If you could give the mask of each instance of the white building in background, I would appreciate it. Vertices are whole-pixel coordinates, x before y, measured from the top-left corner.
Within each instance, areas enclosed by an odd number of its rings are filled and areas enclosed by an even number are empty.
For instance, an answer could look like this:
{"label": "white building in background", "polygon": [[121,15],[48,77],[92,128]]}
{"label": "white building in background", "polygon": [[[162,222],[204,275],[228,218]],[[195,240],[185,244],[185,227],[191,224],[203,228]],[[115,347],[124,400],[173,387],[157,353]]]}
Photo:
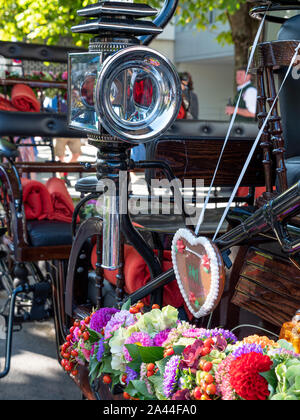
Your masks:
{"label": "white building in background", "polygon": [[217,41],[216,37],[220,31],[229,30],[224,25],[220,25],[217,30],[208,29],[204,31],[198,31],[195,26],[190,24],[183,27],[178,25],[170,24],[160,36],[152,43],[151,47],[165,54],[176,66],[179,72],[187,71],[192,75],[194,86],[194,90],[198,97],[199,103],[199,119],[204,120],[228,120],[228,116],[224,115],[224,110],[230,98],[233,99],[234,95],[234,49],[232,45],[221,46]]}

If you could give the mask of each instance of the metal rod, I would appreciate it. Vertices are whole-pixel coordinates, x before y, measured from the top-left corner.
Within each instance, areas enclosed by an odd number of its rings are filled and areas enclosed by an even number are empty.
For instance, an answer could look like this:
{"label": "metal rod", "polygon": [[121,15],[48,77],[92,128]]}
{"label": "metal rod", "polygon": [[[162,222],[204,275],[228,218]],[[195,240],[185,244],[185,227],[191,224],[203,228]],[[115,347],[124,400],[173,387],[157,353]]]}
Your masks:
{"label": "metal rod", "polygon": [[14,318],[15,303],[17,294],[27,291],[29,291],[27,286],[19,286],[19,287],[13,290],[11,297],[9,314],[7,330],[6,345],[5,361],[5,365],[3,370],[0,374],[0,379],[4,377],[9,373],[10,367],[11,358],[12,346],[13,326]]}

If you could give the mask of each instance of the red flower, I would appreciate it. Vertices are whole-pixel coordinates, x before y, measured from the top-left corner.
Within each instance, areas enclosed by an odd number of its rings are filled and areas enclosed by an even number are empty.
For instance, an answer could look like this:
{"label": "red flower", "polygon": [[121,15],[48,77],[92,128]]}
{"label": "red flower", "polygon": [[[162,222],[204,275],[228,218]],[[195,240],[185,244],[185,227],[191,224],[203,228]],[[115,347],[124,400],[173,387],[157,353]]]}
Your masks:
{"label": "red flower", "polygon": [[204,347],[204,344],[202,340],[196,340],[193,344],[186,347],[183,352],[183,359],[181,362],[180,367],[183,368],[187,368],[196,369],[199,363],[199,360],[201,356],[201,352],[203,347]]}
{"label": "red flower", "polygon": [[246,400],[266,400],[269,395],[268,387],[268,383],[266,379],[262,377],[259,373],[269,371],[272,365],[272,362],[269,356],[263,355],[259,353],[251,352],[253,353],[244,354],[231,363],[230,372],[230,384],[239,396]]}

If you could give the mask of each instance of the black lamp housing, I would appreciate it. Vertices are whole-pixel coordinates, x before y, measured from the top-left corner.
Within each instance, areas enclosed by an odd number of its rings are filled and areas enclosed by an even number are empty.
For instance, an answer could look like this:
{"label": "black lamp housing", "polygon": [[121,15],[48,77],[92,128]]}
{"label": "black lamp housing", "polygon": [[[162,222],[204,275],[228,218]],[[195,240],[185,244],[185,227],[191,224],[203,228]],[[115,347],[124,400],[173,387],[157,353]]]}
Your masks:
{"label": "black lamp housing", "polygon": [[[161,33],[163,29],[150,20],[144,20],[157,15],[157,11],[145,4],[136,4],[131,1],[100,1],[99,3],[86,7],[78,11],[78,15],[87,19],[72,28],[72,32],[83,33],[88,33],[95,36],[91,39],[88,52],[82,53],[69,54],[68,77],[69,83],[68,90],[69,94],[68,123],[71,128],[86,132],[95,140],[106,141],[113,141],[120,140],[135,144],[145,143],[159,137],[168,129],[178,116],[181,102],[181,85],[179,76],[173,64],[161,54],[147,47],[141,45],[141,41],[146,43],[151,39]],[[174,9],[175,1],[165,1],[169,6],[169,15]]]}

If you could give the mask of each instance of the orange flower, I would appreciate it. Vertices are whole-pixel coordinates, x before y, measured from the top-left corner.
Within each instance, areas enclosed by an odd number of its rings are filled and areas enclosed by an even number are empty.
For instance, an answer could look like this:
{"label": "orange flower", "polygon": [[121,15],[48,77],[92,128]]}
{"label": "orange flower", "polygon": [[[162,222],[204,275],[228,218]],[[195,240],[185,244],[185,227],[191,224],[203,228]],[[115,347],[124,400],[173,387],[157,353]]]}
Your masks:
{"label": "orange flower", "polygon": [[262,348],[269,347],[279,347],[277,343],[274,341],[265,336],[252,335],[243,339],[242,343],[245,344],[257,344],[261,346]]}

